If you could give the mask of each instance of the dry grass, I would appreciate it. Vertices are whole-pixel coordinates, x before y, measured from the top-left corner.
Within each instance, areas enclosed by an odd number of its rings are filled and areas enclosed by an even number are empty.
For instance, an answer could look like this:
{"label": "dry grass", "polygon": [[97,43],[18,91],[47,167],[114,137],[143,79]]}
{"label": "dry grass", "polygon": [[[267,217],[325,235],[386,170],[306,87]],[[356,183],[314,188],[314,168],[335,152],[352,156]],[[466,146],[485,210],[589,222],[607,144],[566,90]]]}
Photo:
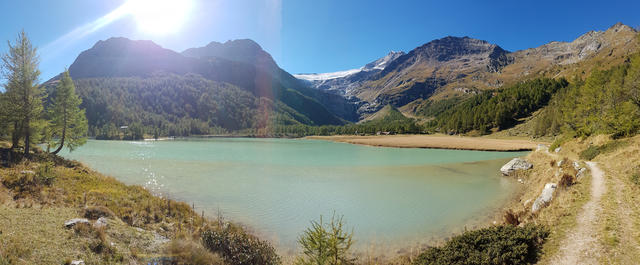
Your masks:
{"label": "dry grass", "polygon": [[310,139],[316,139],[365,145],[387,147],[416,148],[458,149],[463,150],[505,151],[516,151],[535,150],[538,144],[542,144],[544,142],[536,142],[526,139],[499,139],[484,137],[468,137],[441,135],[390,135],[386,136],[317,136],[307,137]]}
{"label": "dry grass", "polygon": [[[190,205],[155,196],[140,186],[128,186],[110,177],[105,176],[78,163],[58,159],[54,159],[56,164],[46,171],[46,178],[42,178],[39,170],[49,158],[37,154],[33,161],[20,163],[7,168],[0,166],[0,263],[9,261],[13,264],[61,264],[80,259],[89,264],[113,264],[146,263],[147,261],[160,260],[173,254],[187,264],[222,264],[218,262],[211,263],[201,262],[215,256],[198,244],[197,238],[178,246],[185,251],[168,253],[169,239],[183,234],[198,235],[214,222],[206,219],[191,209]],[[67,219],[84,217],[94,220],[100,217],[108,217],[108,228],[95,229],[91,226],[80,225],[68,230],[62,225]],[[246,233],[243,228],[238,226],[236,230],[240,233]],[[34,171],[33,175],[24,171]],[[221,260],[217,258],[210,261]]]}
{"label": "dry grass", "polygon": [[183,236],[178,238],[173,239],[167,248],[167,252],[173,257],[176,265],[222,265],[226,264],[221,257],[208,251],[198,242],[196,242],[188,236]]}
{"label": "dry grass", "polygon": [[[515,199],[506,207],[506,213],[503,217],[504,223],[534,223],[544,225],[550,229],[551,233],[544,246],[540,264],[548,263],[550,258],[556,254],[567,234],[577,223],[576,217],[584,204],[588,201],[590,192],[590,175],[583,176],[571,186],[564,189],[557,189],[550,205],[534,214],[530,212],[534,201],[540,194],[546,183],[559,183],[565,173],[566,174],[575,176],[575,171],[570,160],[565,160],[560,168],[556,162],[562,159],[554,153],[550,153],[543,151],[535,151],[525,158],[534,165],[533,169],[518,173],[513,177],[522,179],[524,183]],[[561,168],[564,174],[559,173]]]}
{"label": "dry grass", "polygon": [[[632,264],[640,260],[640,209],[636,206],[640,205],[640,187],[631,180],[631,176],[637,173],[637,169],[640,164],[640,135],[627,140],[625,144],[612,151],[598,155],[596,159],[602,166],[606,173],[605,180],[609,190],[603,197],[603,212],[601,218],[599,233],[603,235],[600,241],[605,253],[600,261],[604,264]],[[604,137],[599,144],[603,144],[611,140]]]}

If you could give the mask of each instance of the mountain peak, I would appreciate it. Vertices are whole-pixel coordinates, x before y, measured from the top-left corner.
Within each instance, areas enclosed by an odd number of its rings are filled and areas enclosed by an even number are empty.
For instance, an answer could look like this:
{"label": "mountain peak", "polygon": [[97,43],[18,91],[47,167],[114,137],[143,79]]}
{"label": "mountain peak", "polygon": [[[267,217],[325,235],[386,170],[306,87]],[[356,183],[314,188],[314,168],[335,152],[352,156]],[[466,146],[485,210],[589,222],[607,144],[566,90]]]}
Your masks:
{"label": "mountain peak", "polygon": [[606,30],[608,32],[619,32],[623,31],[630,32],[637,32],[636,30],[631,27],[620,22],[618,22]]}
{"label": "mountain peak", "polygon": [[272,68],[278,67],[277,66],[271,55],[264,51],[258,43],[250,39],[237,39],[235,40],[229,40],[223,43],[213,41],[203,47],[193,48],[188,49],[182,52],[182,55],[197,58],[222,58],[228,60],[261,65]]}
{"label": "mountain peak", "polygon": [[411,53],[421,54],[422,56],[440,61],[448,61],[461,56],[486,53],[492,53],[496,51],[500,53],[509,53],[497,45],[492,44],[484,40],[475,39],[467,36],[462,37],[448,36],[443,38],[431,41],[415,49]]}
{"label": "mountain peak", "polygon": [[100,40],[91,48],[82,52],[68,69],[73,78],[82,78],[112,76],[125,76],[146,75],[157,71],[174,72],[183,72],[185,68],[185,58],[172,50],[166,49],[155,43],[149,40],[132,40],[122,37],[113,37],[106,40]]}

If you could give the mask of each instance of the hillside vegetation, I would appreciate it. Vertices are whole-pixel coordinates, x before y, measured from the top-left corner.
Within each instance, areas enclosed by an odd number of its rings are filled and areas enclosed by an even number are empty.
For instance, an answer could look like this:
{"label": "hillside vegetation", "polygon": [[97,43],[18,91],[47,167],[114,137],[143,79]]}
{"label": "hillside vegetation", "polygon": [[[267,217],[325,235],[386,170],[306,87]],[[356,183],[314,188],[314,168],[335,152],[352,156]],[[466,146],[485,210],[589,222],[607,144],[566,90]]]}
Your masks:
{"label": "hillside vegetation", "polygon": [[75,81],[79,94],[83,100],[82,107],[86,109],[90,128],[89,133],[100,139],[118,139],[123,132],[119,126],[128,126],[129,138],[140,139],[145,134],[156,136],[180,136],[212,134],[266,127],[269,123],[277,123],[286,125],[297,124],[315,124],[312,120],[279,101],[274,101],[265,97],[260,98],[234,85],[207,80],[197,75],[175,75],[170,74],[144,78],[134,77],[81,79]]}
{"label": "hillside vegetation", "polygon": [[566,137],[577,136],[583,137],[598,134],[612,134],[617,137],[637,135],[640,123],[640,53],[630,57],[623,63],[606,70],[595,70],[584,80],[576,79],[571,85],[560,90],[552,99],[549,106],[543,112],[541,116],[534,125],[534,135],[556,135],[563,133]]}
{"label": "hillside vegetation", "polygon": [[569,84],[564,78],[556,80],[543,78],[524,82],[493,92],[487,92],[476,95],[458,103],[454,101],[445,101],[440,104],[433,104],[422,112],[435,114],[435,119],[427,124],[432,130],[456,133],[466,133],[474,130],[486,135],[492,129],[502,130],[513,126],[519,118],[527,117],[537,110],[545,106],[555,92]]}

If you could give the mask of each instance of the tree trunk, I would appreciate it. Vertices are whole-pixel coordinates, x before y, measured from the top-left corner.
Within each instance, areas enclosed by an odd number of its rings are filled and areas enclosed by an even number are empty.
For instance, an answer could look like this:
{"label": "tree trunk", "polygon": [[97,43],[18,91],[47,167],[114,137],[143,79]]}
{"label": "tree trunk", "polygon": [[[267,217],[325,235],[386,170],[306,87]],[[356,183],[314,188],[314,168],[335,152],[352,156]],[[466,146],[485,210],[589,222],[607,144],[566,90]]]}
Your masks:
{"label": "tree trunk", "polygon": [[64,145],[66,130],[66,125],[63,129],[61,139],[61,141],[58,147],[55,151],[52,152],[53,155],[55,155],[62,150],[62,149]]}
{"label": "tree trunk", "polygon": [[12,144],[11,148],[12,150],[16,148],[18,148],[20,139],[20,134],[19,130],[22,128],[19,128],[18,123],[16,120],[14,123],[14,128],[12,136]]}
{"label": "tree trunk", "polygon": [[29,156],[30,146],[30,131],[29,124],[29,120],[28,117],[25,121],[25,125],[23,125],[24,131],[25,129],[25,143],[24,156],[28,158],[30,155]]}

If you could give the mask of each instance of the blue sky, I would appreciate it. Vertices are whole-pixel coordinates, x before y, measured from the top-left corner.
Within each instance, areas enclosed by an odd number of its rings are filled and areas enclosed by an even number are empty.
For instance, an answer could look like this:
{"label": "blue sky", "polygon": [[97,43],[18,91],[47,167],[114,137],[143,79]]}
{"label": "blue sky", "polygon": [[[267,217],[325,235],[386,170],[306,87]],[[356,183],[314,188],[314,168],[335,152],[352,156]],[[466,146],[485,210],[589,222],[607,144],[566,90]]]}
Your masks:
{"label": "blue sky", "polygon": [[142,30],[132,15],[124,14],[100,27],[95,27],[97,20],[124,5],[125,0],[22,0],[0,2],[0,10],[4,11],[0,19],[0,52],[6,52],[6,40],[12,40],[23,27],[34,43],[41,51],[42,81],[46,81],[69,66],[80,52],[89,48],[97,41],[114,36],[120,36],[136,39],[150,39],[166,48],[181,51],[187,48],[206,45],[209,41],[225,41],[229,39],[252,38],[273,56],[282,68],[292,73],[328,72],[357,68],[393,50],[408,51],[431,40],[447,36],[467,36],[487,40],[511,51],[538,46],[551,41],[570,41],[591,30],[604,30],[618,21],[634,27],[640,26],[640,0],[621,1],[446,1],[308,0],[195,0],[182,26],[174,33],[154,33]]}

